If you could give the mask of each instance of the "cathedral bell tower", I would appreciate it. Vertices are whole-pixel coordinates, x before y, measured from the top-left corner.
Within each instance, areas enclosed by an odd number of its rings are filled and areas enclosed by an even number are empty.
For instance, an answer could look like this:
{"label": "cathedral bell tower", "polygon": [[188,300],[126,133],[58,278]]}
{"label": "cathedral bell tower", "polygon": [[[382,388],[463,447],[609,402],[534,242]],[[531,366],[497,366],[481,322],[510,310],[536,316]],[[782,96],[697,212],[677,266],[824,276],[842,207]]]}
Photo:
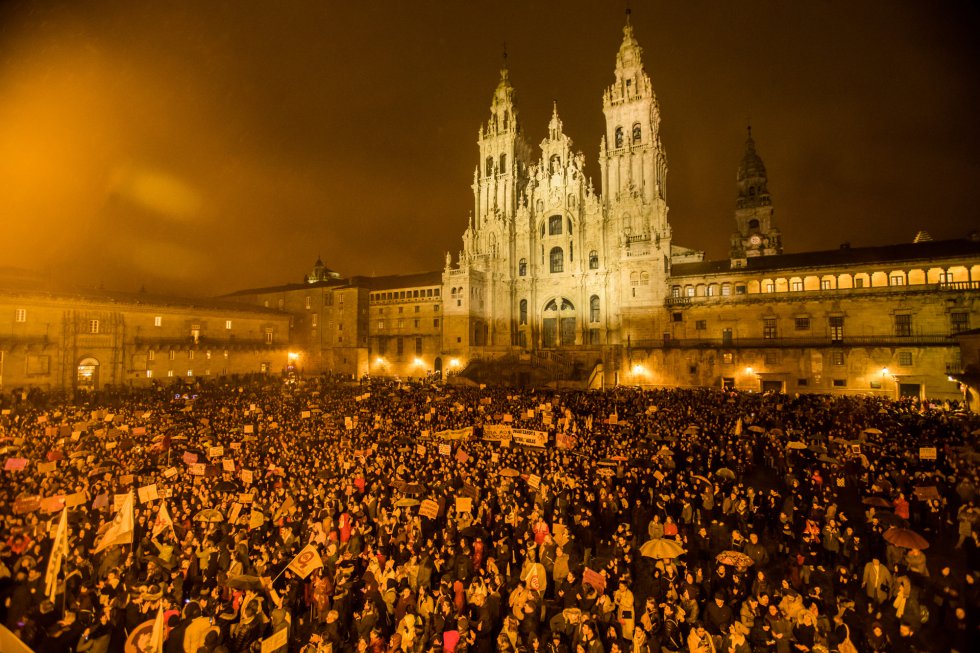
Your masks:
{"label": "cathedral bell tower", "polygon": [[750,126],[748,132],[744,154],[737,173],[737,194],[735,217],[737,230],[731,237],[731,259],[736,267],[743,264],[746,258],[774,255],[782,254],[781,234],[774,224],[774,212],[767,186],[767,173],[761,157],[757,154]]}
{"label": "cathedral bell tower", "polygon": [[505,66],[500,72],[500,80],[494,92],[487,122],[480,127],[478,138],[480,161],[475,170],[473,183],[475,226],[477,230],[481,229],[485,222],[495,216],[509,220],[513,219],[519,201],[518,192],[526,184],[527,166],[530,149],[525,141],[515,102],[515,91],[509,80],[509,71]]}

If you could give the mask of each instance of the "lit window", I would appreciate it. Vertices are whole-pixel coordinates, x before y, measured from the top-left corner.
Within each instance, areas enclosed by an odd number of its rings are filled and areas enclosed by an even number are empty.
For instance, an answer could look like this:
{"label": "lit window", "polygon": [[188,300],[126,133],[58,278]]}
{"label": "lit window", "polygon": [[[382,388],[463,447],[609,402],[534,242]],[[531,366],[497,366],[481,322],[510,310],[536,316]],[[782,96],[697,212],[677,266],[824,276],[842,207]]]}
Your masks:
{"label": "lit window", "polygon": [[311,318],[311,323],[312,327],[317,327],[318,325],[318,314],[314,313]]}
{"label": "lit window", "polygon": [[273,344],[273,328],[265,328],[265,344]]}
{"label": "lit window", "polygon": [[791,286],[791,290],[795,292],[803,291],[804,286],[802,281],[796,280],[798,281],[792,281]]}
{"label": "lit window", "polygon": [[188,350],[188,358],[189,360],[193,360],[195,356],[195,354],[194,350]]}
{"label": "lit window", "polygon": [[206,351],[206,360],[211,360],[211,353],[210,351]]}
{"label": "lit window", "polygon": [[26,309],[22,308],[15,309],[15,322],[22,323],[26,322]]}
{"label": "lit window", "polygon": [[730,296],[731,294],[731,286],[728,284],[723,284],[721,287],[721,296]]}
{"label": "lit window", "polygon": [[890,278],[890,286],[901,286],[905,285],[905,279],[903,275],[892,275]]}
{"label": "lit window", "polygon": [[384,320],[380,320],[377,322],[377,326],[378,330],[382,330],[385,328],[385,324]]}
{"label": "lit window", "polygon": [[843,342],[844,338],[844,316],[829,316],[829,323],[831,339],[834,342]]}
{"label": "lit window", "polygon": [[845,363],[845,357],[843,351],[832,351],[831,354],[831,363],[836,366],[843,366]]}
{"label": "lit window", "polygon": [[152,378],[153,376],[153,370],[146,370],[146,377],[148,378]]}
{"label": "lit window", "polygon": [[223,358],[227,360],[229,357],[229,353],[226,349],[223,353]]}
{"label": "lit window", "polygon": [[311,309],[312,305],[312,299],[310,296],[306,296],[305,299],[305,307],[307,310]]}
{"label": "lit window", "polygon": [[725,352],[724,354],[723,352],[723,363],[726,364],[732,364],[733,362],[733,353],[729,352]]}
{"label": "lit window", "polygon": [[764,292],[768,293],[772,293],[775,292],[775,283],[771,281],[765,283],[764,288]]}
{"label": "lit window", "polygon": [[167,376],[169,377],[173,377],[174,375],[174,371],[172,370],[168,370]]}
{"label": "lit window", "polygon": [[695,287],[691,286],[687,286],[685,289],[685,295],[688,297],[694,297],[696,292]]}
{"label": "lit window", "polygon": [[157,327],[161,327],[162,325],[162,316],[155,316],[154,319],[154,326]]}
{"label": "lit window", "polygon": [[232,321],[230,320],[226,320],[225,325],[225,329],[228,330],[232,329]]}
{"label": "lit window", "polygon": [[149,361],[154,361],[155,359],[155,350],[150,349],[149,351],[148,349],[147,357]]}
{"label": "lit window", "polygon": [[171,349],[169,351],[169,360],[173,361],[174,359],[175,361],[175,350]]}
{"label": "lit window", "polygon": [[600,320],[600,299],[597,295],[593,295],[590,299],[590,323],[598,323]]}
{"label": "lit window", "polygon": [[820,289],[823,290],[828,290],[832,289],[832,285],[831,280],[827,279],[822,279],[820,282]]}
{"label": "lit window", "polygon": [[672,286],[671,291],[671,297],[676,298],[682,297],[681,296],[681,292],[682,290],[680,286],[674,285],[676,286]]}
{"label": "lit window", "polygon": [[187,371],[187,375],[188,377],[192,377],[193,375],[193,371],[189,369]]}
{"label": "lit window", "polygon": [[89,333],[96,334],[100,333],[100,320],[90,320]]}

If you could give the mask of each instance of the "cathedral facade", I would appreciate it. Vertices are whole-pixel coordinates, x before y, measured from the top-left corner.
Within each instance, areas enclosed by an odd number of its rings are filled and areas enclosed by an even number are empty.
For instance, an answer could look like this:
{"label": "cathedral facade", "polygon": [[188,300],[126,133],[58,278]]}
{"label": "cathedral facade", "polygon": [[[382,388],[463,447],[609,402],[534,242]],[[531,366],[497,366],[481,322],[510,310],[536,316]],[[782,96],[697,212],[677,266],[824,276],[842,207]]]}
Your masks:
{"label": "cathedral facade", "polygon": [[602,94],[606,128],[600,147],[600,188],[585,174],[583,153],[574,149],[555,106],[544,138],[536,150],[527,143],[507,70],[503,70],[492,99],[489,116],[478,132],[479,162],[473,176],[474,206],[455,265],[449,256],[442,278],[446,305],[446,347],[453,351],[463,341],[476,348],[566,349],[575,347],[600,350],[603,346],[624,344],[631,330],[641,335],[654,328],[653,317],[664,302],[672,251],[665,192],[667,164],[659,133],[660,112],[652,84],[642,65],[642,51],[628,24],[616,59],[615,82]]}

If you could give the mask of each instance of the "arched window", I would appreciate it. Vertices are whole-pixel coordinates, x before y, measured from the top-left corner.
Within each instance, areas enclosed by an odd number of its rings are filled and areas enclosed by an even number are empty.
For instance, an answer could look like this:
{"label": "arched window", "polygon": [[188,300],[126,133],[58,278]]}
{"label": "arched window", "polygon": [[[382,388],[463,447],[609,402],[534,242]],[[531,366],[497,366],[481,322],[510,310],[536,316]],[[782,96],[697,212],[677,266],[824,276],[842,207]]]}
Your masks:
{"label": "arched window", "polygon": [[570,253],[569,257],[570,261],[574,261],[574,243],[569,243]]}
{"label": "arched window", "polygon": [[518,275],[522,277],[526,276],[527,270],[527,262],[525,258],[520,258],[518,266]]}
{"label": "arched window", "polygon": [[499,169],[501,173],[506,173],[507,165],[507,154],[501,154],[499,160]]}
{"label": "arched window", "polygon": [[589,254],[589,269],[593,270],[598,269],[599,265],[599,259],[598,254],[596,250],[592,250]]}
{"label": "arched window", "polygon": [[451,296],[455,297],[457,293],[457,288],[453,287],[451,290]]}
{"label": "arched window", "polygon": [[550,252],[550,273],[558,273],[563,272],[563,250],[559,247],[553,247]]}
{"label": "arched window", "polygon": [[622,148],[623,146],[624,132],[622,127],[617,127],[615,131],[615,136],[614,140],[616,149]]}
{"label": "arched window", "polygon": [[486,176],[488,177],[492,176],[493,172],[493,156],[488,156],[486,160]]}
{"label": "arched window", "polygon": [[562,222],[563,224],[562,216],[558,215],[554,215],[549,218],[549,223],[548,231],[549,235],[562,235]]}
{"label": "arched window", "polygon": [[632,128],[632,140],[635,145],[641,143],[642,137],[642,131],[640,123],[635,123]]}
{"label": "arched window", "polygon": [[598,323],[600,320],[600,300],[597,295],[593,295],[590,299],[590,323]]}
{"label": "arched window", "polygon": [[568,231],[568,235],[572,235],[573,231],[572,222],[570,218],[568,218],[567,223]]}
{"label": "arched window", "polygon": [[509,112],[504,111],[503,116],[503,129],[506,130],[509,128]]}
{"label": "arched window", "polygon": [[526,299],[522,299],[519,303],[519,325],[527,325],[527,310],[528,304]]}

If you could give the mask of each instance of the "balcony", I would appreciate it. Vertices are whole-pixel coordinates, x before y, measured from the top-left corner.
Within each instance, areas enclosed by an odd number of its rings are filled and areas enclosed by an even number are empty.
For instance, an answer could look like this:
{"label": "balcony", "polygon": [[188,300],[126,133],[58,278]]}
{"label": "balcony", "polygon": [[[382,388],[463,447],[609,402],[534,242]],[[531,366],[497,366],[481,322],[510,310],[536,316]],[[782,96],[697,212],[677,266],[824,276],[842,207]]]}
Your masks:
{"label": "balcony", "polygon": [[863,347],[899,347],[932,346],[951,347],[956,346],[956,340],[952,336],[937,334],[914,334],[908,336],[886,335],[856,336],[846,336],[842,339],[834,340],[828,336],[818,337],[732,338],[686,338],[655,340],[633,341],[633,349],[737,349],[800,348],[840,348]]}

